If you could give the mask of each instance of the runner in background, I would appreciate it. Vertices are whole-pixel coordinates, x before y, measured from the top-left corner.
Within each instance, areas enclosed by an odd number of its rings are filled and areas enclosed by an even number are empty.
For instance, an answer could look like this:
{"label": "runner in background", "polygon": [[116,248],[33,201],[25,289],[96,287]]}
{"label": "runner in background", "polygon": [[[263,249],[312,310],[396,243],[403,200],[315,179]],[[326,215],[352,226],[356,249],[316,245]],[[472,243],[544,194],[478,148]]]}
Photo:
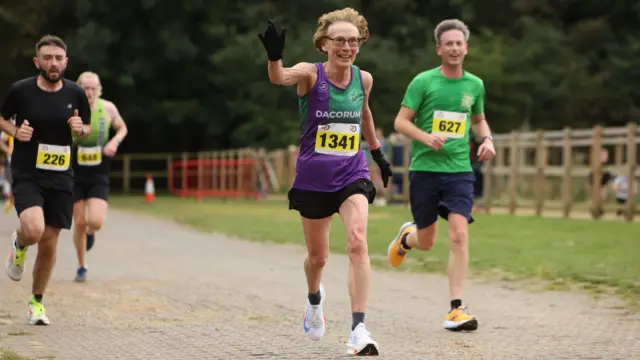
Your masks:
{"label": "runner in background", "polygon": [[[4,209],[5,213],[9,213],[13,209],[14,203],[14,198],[11,189],[12,176],[11,175],[11,157],[13,152],[14,146],[14,138],[10,135],[3,131],[0,136],[0,148],[5,154],[5,159],[4,174],[5,180],[3,184],[3,193],[5,194],[6,200]],[[11,119],[11,123],[15,126],[15,117]]]}
{"label": "runner in background", "polygon": [[388,248],[388,262],[395,267],[401,265],[409,253],[416,250],[429,251],[435,244],[438,217],[448,220],[449,254],[448,268],[450,303],[450,309],[445,317],[444,328],[451,331],[476,330],[479,322],[462,301],[463,290],[469,264],[469,224],[474,221],[472,214],[474,190],[474,177],[469,156],[469,146],[470,128],[481,139],[478,149],[478,161],[489,161],[495,154],[492,135],[484,113],[485,89],[483,80],[463,69],[463,63],[468,50],[469,29],[461,20],[449,19],[438,24],[435,31],[436,50],[442,61],[441,66],[424,71],[414,77],[408,86],[394,124],[397,131],[412,139],[412,155],[410,169],[410,205],[414,222],[405,222]]}
{"label": "runner in background", "polygon": [[[95,240],[95,233],[102,228],[107,214],[109,187],[110,158],[116,154],[119,145],[127,135],[127,126],[121,117],[117,108],[112,102],[102,99],[102,86],[98,75],[92,72],[83,72],[76,81],[84,90],[88,98],[91,110],[91,124],[93,131],[90,136],[83,138],[74,137],[73,167],[75,175],[74,190],[74,240],[79,266],[76,272],[75,281],[81,282],[86,280],[88,268],[86,260],[86,251],[92,250]],[[115,136],[109,141],[109,131],[111,127],[116,131]]]}

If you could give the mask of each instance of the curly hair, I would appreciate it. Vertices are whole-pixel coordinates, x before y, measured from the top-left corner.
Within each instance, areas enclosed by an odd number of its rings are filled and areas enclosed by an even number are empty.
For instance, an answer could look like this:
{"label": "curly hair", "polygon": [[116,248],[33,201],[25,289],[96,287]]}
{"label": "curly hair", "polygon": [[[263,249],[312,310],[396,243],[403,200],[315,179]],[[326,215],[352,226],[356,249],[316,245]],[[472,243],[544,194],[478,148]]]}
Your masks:
{"label": "curly hair", "polygon": [[369,32],[367,20],[355,10],[352,8],[348,7],[343,9],[330,12],[319,17],[318,22],[318,27],[313,36],[313,41],[315,48],[323,54],[327,55],[327,52],[322,49],[323,42],[327,36],[328,27],[337,22],[347,22],[352,24],[357,27],[360,35],[359,39],[360,45],[364,44],[369,38]]}
{"label": "curly hair", "polygon": [[468,41],[470,36],[470,31],[465,23],[457,19],[448,19],[444,20],[437,25],[434,31],[434,36],[437,44],[440,44],[441,37],[443,33],[452,30],[460,30],[463,34],[466,42]]}

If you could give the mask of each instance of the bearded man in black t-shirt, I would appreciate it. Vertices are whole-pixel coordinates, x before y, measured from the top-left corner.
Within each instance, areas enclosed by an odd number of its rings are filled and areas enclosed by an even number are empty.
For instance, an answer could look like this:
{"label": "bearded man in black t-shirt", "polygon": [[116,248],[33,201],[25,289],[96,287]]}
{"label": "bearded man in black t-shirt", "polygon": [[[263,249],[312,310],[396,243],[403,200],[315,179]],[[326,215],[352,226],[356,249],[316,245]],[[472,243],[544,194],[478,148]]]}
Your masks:
{"label": "bearded man in black t-shirt", "polygon": [[[38,243],[38,254],[34,265],[32,295],[29,305],[28,322],[34,325],[48,325],[49,321],[42,303],[42,298],[55,263],[57,243],[61,229],[70,229],[72,221],[74,180],[71,159],[72,133],[78,136],[87,136],[91,130],[90,123],[90,109],[86,93],[74,82],[63,78],[68,59],[66,55],[66,45],[58,36],[45,35],[36,45],[36,56],[33,61],[40,74],[14,82],[0,106],[0,129],[15,138],[11,166],[13,176],[12,184],[15,206],[20,222],[19,228],[12,234],[11,251],[6,263],[7,274],[14,281],[21,281],[28,247]],[[8,121],[15,115],[15,125]]]}

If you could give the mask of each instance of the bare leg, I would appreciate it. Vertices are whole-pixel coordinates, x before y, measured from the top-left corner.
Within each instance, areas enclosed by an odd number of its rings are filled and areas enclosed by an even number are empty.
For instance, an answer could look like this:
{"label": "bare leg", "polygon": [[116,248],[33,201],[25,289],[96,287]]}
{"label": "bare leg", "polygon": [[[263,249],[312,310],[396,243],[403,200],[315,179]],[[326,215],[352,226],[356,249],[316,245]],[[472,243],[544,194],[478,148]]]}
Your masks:
{"label": "bare leg", "polygon": [[74,203],[74,228],[73,235],[74,243],[76,250],[78,261],[79,267],[86,267],[86,263],[85,259],[86,253],[86,228],[87,226],[85,212],[86,214],[86,203],[83,199]]}
{"label": "bare leg", "polygon": [[57,245],[60,229],[47,226],[46,225],[44,233],[38,244],[38,253],[35,262],[33,272],[33,294],[43,295],[45,291],[49,281],[54,266],[56,261],[56,257]]}
{"label": "bare leg", "polygon": [[449,233],[450,247],[448,267],[448,272],[450,292],[452,300],[462,298],[463,288],[466,278],[468,270],[469,255],[468,250],[468,221],[466,217],[462,215],[454,213],[450,213],[448,218],[449,226]]}
{"label": "bare leg", "polygon": [[350,264],[349,269],[349,292],[351,299],[352,312],[365,312],[370,288],[371,276],[371,267],[368,252],[367,238],[368,208],[368,200],[363,194],[356,194],[347,199],[342,205],[339,210],[347,232],[347,247]]}
{"label": "bare leg", "polygon": [[314,294],[319,292],[322,272],[327,260],[329,253],[329,234],[332,217],[321,219],[308,219],[303,217],[302,222],[308,254],[304,262],[304,267],[309,293]]}

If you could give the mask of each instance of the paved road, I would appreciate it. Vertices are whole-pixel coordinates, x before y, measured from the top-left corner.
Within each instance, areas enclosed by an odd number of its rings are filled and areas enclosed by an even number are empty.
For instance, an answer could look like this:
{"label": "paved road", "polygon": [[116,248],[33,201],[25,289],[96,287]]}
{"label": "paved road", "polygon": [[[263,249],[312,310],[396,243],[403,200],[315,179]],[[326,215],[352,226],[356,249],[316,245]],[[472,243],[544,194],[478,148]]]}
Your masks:
{"label": "paved road", "polygon": [[[25,279],[16,284],[0,272],[0,347],[9,348],[24,356],[64,359],[331,359],[344,358],[350,321],[346,283],[347,261],[344,256],[331,256],[326,273],[328,333],[321,342],[311,342],[303,335],[301,321],[306,293],[301,265],[304,254],[302,247],[252,243],[194,231],[169,222],[113,211],[90,256],[90,281],[84,284],[74,284],[75,259],[69,231],[63,233],[59,249],[58,264],[45,300],[52,323],[49,327],[35,327],[24,324],[31,279],[30,273],[36,251],[30,250]],[[495,284],[471,281],[466,299],[480,319],[480,330],[475,333],[449,333],[441,327],[448,301],[446,279],[441,276],[379,271],[374,273],[372,297],[367,317],[368,326],[381,345],[381,359],[625,359],[640,358],[640,316],[627,314],[612,300],[597,302],[585,295],[510,290]],[[14,216],[0,216],[1,257],[3,262],[8,252],[8,236],[17,222]]]}

